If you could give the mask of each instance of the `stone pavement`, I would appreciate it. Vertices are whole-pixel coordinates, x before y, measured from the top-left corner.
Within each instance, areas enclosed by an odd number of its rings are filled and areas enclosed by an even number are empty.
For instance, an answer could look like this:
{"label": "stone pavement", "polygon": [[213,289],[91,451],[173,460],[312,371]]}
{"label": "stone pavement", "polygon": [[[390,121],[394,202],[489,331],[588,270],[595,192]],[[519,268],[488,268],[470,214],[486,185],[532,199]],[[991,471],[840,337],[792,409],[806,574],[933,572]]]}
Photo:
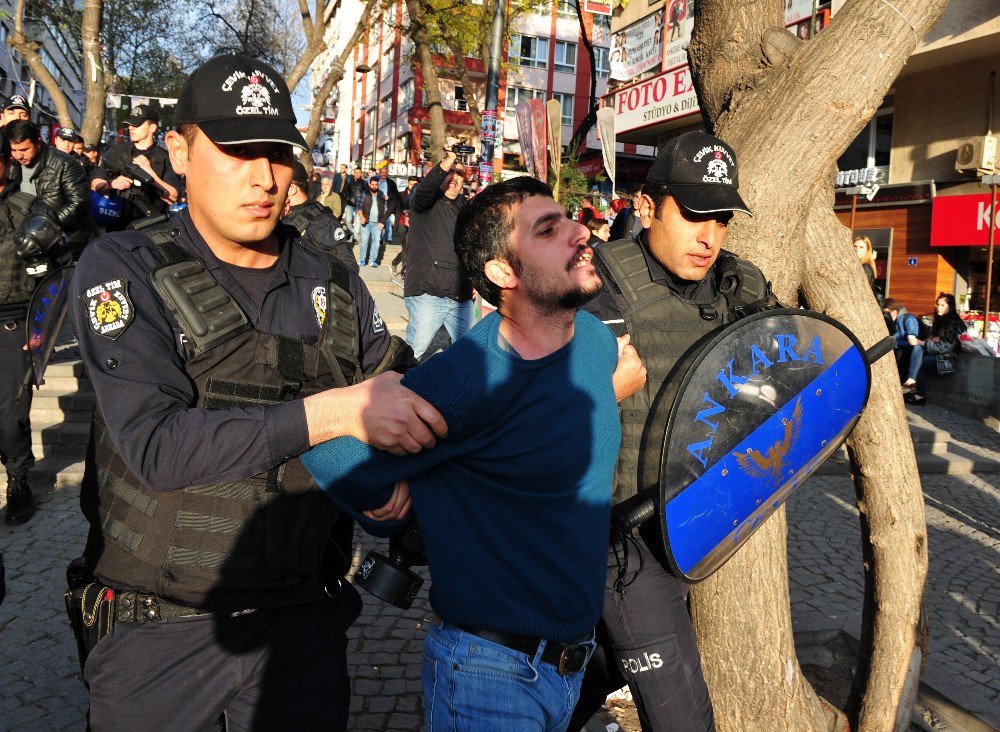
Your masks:
{"label": "stone pavement", "polygon": [[[932,406],[910,409],[911,429],[948,435],[948,450],[959,455],[974,455],[966,474],[923,473],[930,551],[927,610],[931,639],[925,682],[952,701],[1000,728],[1000,622],[1000,474],[995,472],[1000,453],[1000,435],[962,417]],[[40,491],[38,515],[24,527],[0,527],[0,549],[7,564],[8,598],[0,609],[0,730],[83,729],[87,699],[62,601],[65,565],[82,551],[86,527],[77,507],[79,446],[74,432],[48,460],[61,471]],[[807,636],[842,630],[856,635],[862,600],[859,530],[851,483],[845,475],[813,476],[788,503],[791,600],[797,635]],[[421,727],[420,678],[422,633],[429,613],[425,583],[412,610],[403,612],[366,595],[364,611],[352,629],[350,655],[353,688],[351,730],[413,730]],[[364,270],[383,315],[393,332],[401,333],[406,321],[399,288],[390,281],[388,267]],[[57,405],[67,406],[69,383],[67,364],[53,371],[53,380],[39,394],[54,393]],[[385,544],[359,533],[358,559],[367,549]],[[44,428],[46,436],[58,435],[58,424]]]}

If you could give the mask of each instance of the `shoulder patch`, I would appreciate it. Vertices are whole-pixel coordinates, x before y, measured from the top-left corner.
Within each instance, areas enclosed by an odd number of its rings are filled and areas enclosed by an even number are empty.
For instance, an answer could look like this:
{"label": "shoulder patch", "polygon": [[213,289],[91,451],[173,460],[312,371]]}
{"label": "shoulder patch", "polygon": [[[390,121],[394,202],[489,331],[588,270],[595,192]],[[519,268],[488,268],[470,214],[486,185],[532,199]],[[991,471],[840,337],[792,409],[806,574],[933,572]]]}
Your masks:
{"label": "shoulder patch", "polygon": [[326,286],[317,286],[312,291],[311,296],[311,300],[319,327],[322,328],[324,324],[327,310],[327,291]]}
{"label": "shoulder patch", "polygon": [[120,336],[134,319],[134,309],[128,294],[128,280],[115,279],[88,288],[80,297],[86,307],[90,329],[96,334],[113,340]]}
{"label": "shoulder patch", "polygon": [[372,330],[373,334],[377,335],[383,333],[385,329],[384,323],[377,308],[373,303]]}

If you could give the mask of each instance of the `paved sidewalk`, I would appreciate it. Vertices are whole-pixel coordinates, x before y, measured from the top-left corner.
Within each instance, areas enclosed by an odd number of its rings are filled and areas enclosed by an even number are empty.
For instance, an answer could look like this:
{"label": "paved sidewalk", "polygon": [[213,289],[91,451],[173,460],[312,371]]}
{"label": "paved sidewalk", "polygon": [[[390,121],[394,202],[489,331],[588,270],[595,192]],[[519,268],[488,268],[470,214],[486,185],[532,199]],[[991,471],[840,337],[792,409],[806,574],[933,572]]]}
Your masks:
{"label": "paved sidewalk", "polygon": [[[925,681],[953,701],[1000,728],[1000,479],[1000,473],[966,475],[924,474],[930,554],[927,608],[931,642]],[[0,609],[0,730],[83,729],[87,699],[62,601],[65,565],[82,551],[86,529],[78,508],[78,486],[48,487],[39,496],[39,512],[23,527],[0,526],[0,548],[8,568],[8,599]],[[845,629],[856,634],[862,599],[859,532],[852,485],[846,476],[814,476],[788,504],[790,572],[793,615],[797,629]],[[417,730],[422,724],[420,696],[421,642],[428,613],[425,584],[413,609],[404,613],[366,595],[364,611],[351,632],[352,730]],[[951,433],[950,448],[1000,459],[1000,434],[930,405],[911,412],[913,423]],[[386,269],[365,271],[381,307],[397,324],[402,317]],[[358,532],[365,549],[378,545]]]}

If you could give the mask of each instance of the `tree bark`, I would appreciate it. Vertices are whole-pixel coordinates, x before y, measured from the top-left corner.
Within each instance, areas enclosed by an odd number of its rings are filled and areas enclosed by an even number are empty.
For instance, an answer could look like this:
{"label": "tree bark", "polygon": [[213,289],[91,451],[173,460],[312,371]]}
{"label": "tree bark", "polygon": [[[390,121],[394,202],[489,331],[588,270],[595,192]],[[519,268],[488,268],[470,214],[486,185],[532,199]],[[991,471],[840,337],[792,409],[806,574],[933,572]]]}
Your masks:
{"label": "tree bark", "polygon": [[472,117],[475,129],[480,130],[482,126],[482,117],[472,82],[468,72],[464,57],[454,40],[445,35],[446,41],[451,52],[455,60],[455,66],[462,84],[465,97],[468,106],[468,110]]}
{"label": "tree bark", "polygon": [[295,88],[308,71],[318,55],[326,49],[325,32],[331,18],[335,3],[322,0],[316,0],[314,13],[315,17],[310,12],[307,0],[299,0],[298,4],[307,46],[292,69],[286,74],[285,81],[290,91],[294,91]]}
{"label": "tree bark", "polygon": [[582,10],[579,1],[576,5],[576,12],[579,24],[581,38],[588,55],[591,70],[590,77],[590,91],[588,103],[588,112],[572,135],[569,148],[579,153],[586,148],[586,138],[590,131],[596,123],[597,119],[598,102],[596,91],[597,82],[596,69],[596,59],[593,44],[587,32]]}
{"label": "tree bark", "polygon": [[410,34],[414,44],[415,54],[421,66],[423,81],[424,104],[428,109],[431,134],[430,159],[435,164],[443,158],[446,139],[446,131],[437,70],[435,66],[424,21],[422,0],[406,0],[410,23]]}
{"label": "tree bark", "polygon": [[[310,151],[314,146],[319,136],[322,118],[327,102],[335,87],[344,76],[347,61],[363,34],[369,30],[369,20],[377,0],[367,0],[365,7],[359,19],[353,35],[344,48],[340,55],[331,66],[328,74],[315,96],[310,114],[310,119],[305,138],[308,147],[300,156],[300,161],[310,170],[312,166]],[[379,18],[375,22],[382,22]]]}
{"label": "tree bark", "polygon": [[[707,127],[734,147],[740,160],[740,192],[756,215],[735,219],[726,247],[761,265],[783,303],[796,304],[800,292],[811,309],[827,313],[846,324],[868,348],[886,336],[881,314],[852,249],[850,235],[833,214],[833,175],[837,158],[868,122],[910,54],[944,11],[946,0],[849,0],[820,35],[804,44],[783,28],[782,0],[702,0],[696,5],[694,30],[689,52],[693,77]],[[888,357],[874,365],[870,403],[848,442],[863,521],[862,541],[866,560],[866,616],[859,673],[859,700],[850,708],[853,729],[892,730],[910,714],[900,700],[908,683],[910,662],[923,640],[919,631],[922,594],[927,568],[926,535],[921,491],[894,364]],[[833,721],[801,674],[794,651],[788,591],[785,514],[781,510],[760,529],[734,559],[692,592],[692,612],[720,730],[796,730],[829,728]]]}
{"label": "tree bark", "polygon": [[104,68],[104,62],[101,45],[101,30],[103,7],[103,0],[84,0],[81,37],[82,42],[86,98],[86,109],[80,132],[87,144],[100,145],[104,124],[107,83]]}
{"label": "tree bark", "polygon": [[24,29],[25,0],[17,0],[15,8],[14,21],[14,28],[7,41],[8,45],[19,53],[24,58],[32,73],[47,91],[52,99],[61,127],[73,127],[67,98],[60,88],[56,80],[42,62],[39,54],[40,44],[26,36]]}

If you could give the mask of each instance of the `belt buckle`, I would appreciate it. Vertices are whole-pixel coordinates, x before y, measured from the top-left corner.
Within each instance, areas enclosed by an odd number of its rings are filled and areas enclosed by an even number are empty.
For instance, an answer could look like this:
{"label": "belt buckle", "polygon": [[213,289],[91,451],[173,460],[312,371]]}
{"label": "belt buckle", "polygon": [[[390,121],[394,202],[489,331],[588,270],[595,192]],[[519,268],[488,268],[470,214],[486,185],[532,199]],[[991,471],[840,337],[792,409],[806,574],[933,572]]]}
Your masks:
{"label": "belt buckle", "polygon": [[585,644],[566,645],[561,652],[557,669],[560,676],[566,676],[581,671],[585,668],[588,654],[588,650]]}

